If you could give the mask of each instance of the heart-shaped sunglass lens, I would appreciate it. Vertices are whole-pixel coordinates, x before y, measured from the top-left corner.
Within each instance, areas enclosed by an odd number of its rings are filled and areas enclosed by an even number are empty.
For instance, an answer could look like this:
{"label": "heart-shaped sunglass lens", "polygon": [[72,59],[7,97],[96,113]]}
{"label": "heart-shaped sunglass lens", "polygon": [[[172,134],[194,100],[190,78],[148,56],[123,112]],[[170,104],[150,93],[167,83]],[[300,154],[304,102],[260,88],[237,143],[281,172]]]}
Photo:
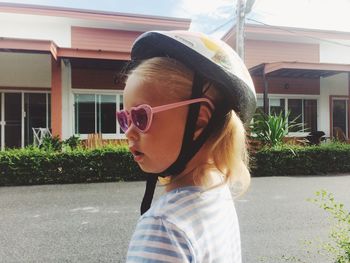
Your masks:
{"label": "heart-shaped sunglass lens", "polygon": [[148,123],[148,117],[146,109],[142,108],[138,108],[140,109],[133,109],[131,112],[131,118],[133,123],[139,130],[144,131],[146,130]]}
{"label": "heart-shaped sunglass lens", "polygon": [[127,131],[128,127],[128,119],[126,113],[122,111],[117,114],[118,123],[119,123],[121,129],[125,132]]}

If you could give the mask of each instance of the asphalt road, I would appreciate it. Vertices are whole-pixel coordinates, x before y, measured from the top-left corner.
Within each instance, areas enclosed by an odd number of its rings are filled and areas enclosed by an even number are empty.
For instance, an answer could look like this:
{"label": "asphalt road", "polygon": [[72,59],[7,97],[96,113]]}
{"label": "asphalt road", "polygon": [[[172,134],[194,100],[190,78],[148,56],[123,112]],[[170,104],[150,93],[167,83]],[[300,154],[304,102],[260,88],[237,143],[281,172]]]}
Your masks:
{"label": "asphalt road", "polygon": [[[124,262],[128,244],[139,215],[139,205],[144,189],[145,182],[134,182],[132,183],[111,183],[10,187],[0,187],[0,262]],[[326,263],[331,261],[319,255],[308,246],[303,245],[303,241],[327,240],[330,224],[324,211],[307,201],[307,197],[313,197],[316,190],[325,189],[335,193],[336,199],[344,203],[346,208],[350,211],[350,175],[341,175],[337,176],[309,177],[275,177],[253,178],[249,191],[235,202],[241,227],[243,262],[248,263],[266,262],[270,263],[285,262],[301,262],[291,259],[299,258],[306,262]],[[156,194],[159,195],[163,191],[160,187]],[[312,253],[306,253],[310,248]]]}

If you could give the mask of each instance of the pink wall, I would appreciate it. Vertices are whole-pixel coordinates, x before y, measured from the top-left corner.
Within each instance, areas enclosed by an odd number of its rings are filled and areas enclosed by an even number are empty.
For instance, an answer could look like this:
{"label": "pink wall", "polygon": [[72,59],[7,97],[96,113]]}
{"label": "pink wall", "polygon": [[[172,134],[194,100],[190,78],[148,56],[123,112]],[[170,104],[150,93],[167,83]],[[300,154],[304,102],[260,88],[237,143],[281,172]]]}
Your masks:
{"label": "pink wall", "polygon": [[[268,90],[269,94],[299,94],[320,95],[320,79],[314,79],[292,78],[268,78]],[[257,93],[263,93],[264,84],[262,77],[253,77],[253,80]],[[285,88],[285,84],[288,84],[288,88]]]}
{"label": "pink wall", "polygon": [[115,84],[115,79],[117,72],[116,70],[104,69],[90,69],[72,68],[72,88],[79,89],[122,89],[125,87],[119,84],[119,85]]}
{"label": "pink wall", "polygon": [[72,48],[88,49],[99,50],[103,50],[123,52],[130,52],[130,49],[133,42],[142,32],[135,32],[118,30],[104,29],[93,28],[77,27],[72,27],[71,36]]}
{"label": "pink wall", "polygon": [[292,61],[318,63],[319,61],[319,46],[315,44],[307,44],[293,43],[270,41],[250,40],[246,40],[245,47],[245,62],[248,68],[255,66],[262,63],[276,62],[287,61]]}

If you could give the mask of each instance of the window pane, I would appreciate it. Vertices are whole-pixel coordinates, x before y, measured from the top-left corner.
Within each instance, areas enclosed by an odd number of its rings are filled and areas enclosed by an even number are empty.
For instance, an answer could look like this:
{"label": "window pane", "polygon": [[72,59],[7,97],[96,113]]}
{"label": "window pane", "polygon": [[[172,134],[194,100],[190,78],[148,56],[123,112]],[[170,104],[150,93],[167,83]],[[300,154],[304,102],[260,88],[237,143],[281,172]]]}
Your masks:
{"label": "window pane", "polygon": [[76,94],[75,97],[75,132],[79,134],[84,134],[95,133],[95,95],[91,94]]}
{"label": "window pane", "polygon": [[33,142],[33,133],[32,128],[46,128],[47,105],[46,104],[46,94],[32,93],[27,93],[29,94],[25,94],[25,110],[26,114],[25,119],[25,145],[32,144]]}
{"label": "window pane", "polygon": [[5,123],[6,121],[5,128],[5,146],[9,148],[17,148],[21,147],[21,141],[22,121],[21,123],[22,115],[22,93],[5,93],[5,106],[4,104],[5,112]]}
{"label": "window pane", "polygon": [[264,111],[263,104],[263,99],[261,98],[257,98],[257,104],[256,113],[262,112]]}
{"label": "window pane", "polygon": [[49,94],[47,95],[48,111],[48,121],[47,125],[50,130],[51,130],[51,94]]}
{"label": "window pane", "polygon": [[[295,123],[302,123],[302,99],[289,99],[288,102],[288,109],[290,112],[290,114],[288,120],[289,123],[293,120],[295,119]],[[290,128],[289,132],[294,132],[301,131],[299,130],[303,127],[295,127],[291,129]]]}
{"label": "window pane", "polygon": [[317,131],[317,100],[304,100],[304,120],[306,131],[309,132]]}
{"label": "window pane", "polygon": [[101,95],[100,100],[100,111],[98,117],[98,124],[99,122],[101,126],[101,133],[116,133],[116,96],[114,95]]}
{"label": "window pane", "polygon": [[[123,110],[124,109],[123,102],[123,95],[120,95],[120,99],[119,110]],[[122,129],[119,128],[119,133],[122,134],[124,134],[124,131],[123,133]],[[119,127],[119,123],[118,126]]]}
{"label": "window pane", "polygon": [[0,93],[0,151],[2,148],[2,124],[1,120],[2,122],[2,116],[1,118],[2,114],[2,104],[1,106],[2,100],[2,93]]}
{"label": "window pane", "polygon": [[282,111],[284,114],[285,110],[285,99],[270,99],[269,101],[270,111],[270,115],[275,115],[273,114],[279,115]]}
{"label": "window pane", "polygon": [[334,133],[334,129],[339,129],[337,130],[341,131],[345,136],[347,132],[347,109],[346,105],[347,101],[346,100],[342,100],[338,99],[340,100],[333,100],[333,131]]}

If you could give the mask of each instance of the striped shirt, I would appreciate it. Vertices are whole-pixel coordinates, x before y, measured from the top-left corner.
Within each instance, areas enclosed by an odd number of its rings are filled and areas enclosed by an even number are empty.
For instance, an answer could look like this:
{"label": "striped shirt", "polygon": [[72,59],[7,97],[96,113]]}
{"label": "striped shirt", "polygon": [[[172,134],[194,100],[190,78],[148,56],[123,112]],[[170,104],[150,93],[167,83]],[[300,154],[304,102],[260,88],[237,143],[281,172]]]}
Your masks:
{"label": "striped shirt", "polygon": [[138,262],[158,263],[169,262],[190,262],[203,263],[207,262],[228,263],[241,263],[241,254],[240,235],[238,221],[232,197],[229,189],[227,185],[208,191],[204,191],[199,187],[190,186],[173,190],[163,195],[139,220],[129,246],[127,257],[127,263]]}

